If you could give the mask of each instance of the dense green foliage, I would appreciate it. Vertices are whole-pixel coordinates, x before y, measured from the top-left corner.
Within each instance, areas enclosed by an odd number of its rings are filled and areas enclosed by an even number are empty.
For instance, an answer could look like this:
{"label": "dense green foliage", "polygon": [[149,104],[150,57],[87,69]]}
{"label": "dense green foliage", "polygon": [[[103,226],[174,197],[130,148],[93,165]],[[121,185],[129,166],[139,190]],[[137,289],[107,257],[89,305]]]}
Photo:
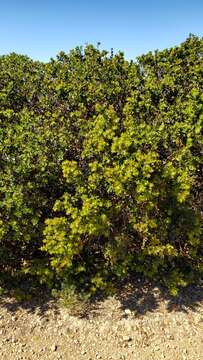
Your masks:
{"label": "dense green foliage", "polygon": [[167,285],[174,295],[178,286],[183,286],[199,278],[202,273],[202,170],[203,140],[202,132],[203,118],[203,40],[191,35],[185,42],[178,47],[141,56],[134,62],[127,62],[122,53],[110,54],[88,45],[85,49],[77,48],[68,54],[61,53],[47,64],[35,62],[24,56],[13,54],[0,57],[0,267],[2,275],[12,272],[13,276],[27,273],[35,276],[50,286],[61,285],[69,289],[84,290],[91,294],[111,288],[112,280],[132,272],[138,272],[152,278],[158,278]]}

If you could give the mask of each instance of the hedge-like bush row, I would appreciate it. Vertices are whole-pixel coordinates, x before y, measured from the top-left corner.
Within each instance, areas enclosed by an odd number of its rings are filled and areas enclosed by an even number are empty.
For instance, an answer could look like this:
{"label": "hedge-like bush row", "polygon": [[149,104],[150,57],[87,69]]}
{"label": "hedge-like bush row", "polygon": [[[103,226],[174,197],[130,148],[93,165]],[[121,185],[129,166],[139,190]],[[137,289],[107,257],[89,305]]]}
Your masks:
{"label": "hedge-like bush row", "polygon": [[167,285],[174,295],[178,286],[183,286],[199,278],[202,274],[202,235],[201,231],[203,203],[202,189],[203,123],[203,39],[191,35],[184,43],[177,47],[140,56],[135,62],[126,61],[122,52],[115,55],[89,45],[85,49],[77,48],[68,54],[61,53],[47,64],[35,62],[24,56],[13,54],[0,57],[0,268],[2,277],[9,273],[16,277],[26,273],[36,276],[51,287],[58,285],[92,294],[100,290],[111,289],[113,279],[126,276],[130,272],[138,272],[152,278],[158,278]]}

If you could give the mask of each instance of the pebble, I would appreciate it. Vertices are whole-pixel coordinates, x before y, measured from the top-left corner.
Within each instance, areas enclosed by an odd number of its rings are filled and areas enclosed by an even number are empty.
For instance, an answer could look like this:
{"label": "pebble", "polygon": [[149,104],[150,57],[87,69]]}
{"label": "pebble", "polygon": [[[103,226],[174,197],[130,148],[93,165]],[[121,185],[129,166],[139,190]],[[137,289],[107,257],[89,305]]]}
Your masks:
{"label": "pebble", "polygon": [[5,342],[9,342],[10,340],[10,338],[6,338],[1,341]]}
{"label": "pebble", "polygon": [[129,336],[123,336],[123,341],[129,341],[127,342],[132,341],[132,338]]}
{"label": "pebble", "polygon": [[130,309],[125,309],[124,311],[126,315],[131,315],[131,313],[132,313]]}
{"label": "pebble", "polygon": [[55,344],[53,344],[51,348],[51,349],[53,352],[57,350],[57,345]]}
{"label": "pebble", "polygon": [[102,356],[100,354],[96,353],[96,358],[98,359],[102,359]]}
{"label": "pebble", "polygon": [[14,338],[12,338],[11,341],[13,344],[18,342],[18,340]]}

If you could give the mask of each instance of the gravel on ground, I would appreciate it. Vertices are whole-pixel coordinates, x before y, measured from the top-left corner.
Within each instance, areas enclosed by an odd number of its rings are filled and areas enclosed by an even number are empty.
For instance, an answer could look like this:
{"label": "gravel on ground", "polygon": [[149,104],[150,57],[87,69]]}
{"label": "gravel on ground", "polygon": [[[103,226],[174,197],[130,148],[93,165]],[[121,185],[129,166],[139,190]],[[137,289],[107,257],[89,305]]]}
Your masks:
{"label": "gravel on ground", "polygon": [[52,299],[45,295],[26,302],[18,302],[14,298],[6,296],[0,296],[0,360],[31,360],[44,359],[55,360],[59,359],[66,360],[146,360],[151,359],[156,360],[160,359],[173,360],[203,360],[203,294],[202,287],[190,287],[184,290],[177,299],[169,298],[158,286],[140,283],[129,283],[121,288],[117,294],[96,302],[73,314],[68,308],[61,305],[59,301]]}

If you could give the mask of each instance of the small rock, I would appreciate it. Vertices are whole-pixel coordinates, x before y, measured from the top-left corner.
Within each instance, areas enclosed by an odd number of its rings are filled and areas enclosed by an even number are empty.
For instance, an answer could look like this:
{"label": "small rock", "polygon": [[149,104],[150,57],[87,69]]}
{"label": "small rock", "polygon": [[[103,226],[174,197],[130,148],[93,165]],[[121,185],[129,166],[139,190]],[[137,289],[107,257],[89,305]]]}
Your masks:
{"label": "small rock", "polygon": [[57,345],[55,344],[53,345],[52,345],[51,349],[53,352],[57,350]]}
{"label": "small rock", "polygon": [[18,342],[18,340],[14,338],[12,338],[11,341],[13,344]]}
{"label": "small rock", "polygon": [[129,336],[123,336],[123,341],[128,341],[126,342],[132,341],[132,338]]}
{"label": "small rock", "polygon": [[96,358],[98,359],[102,359],[102,356],[100,354],[96,353]]}
{"label": "small rock", "polygon": [[8,338],[3,339],[3,342],[8,342],[12,339]]}
{"label": "small rock", "polygon": [[125,309],[124,311],[126,315],[131,315],[131,313],[132,313],[130,309]]}

